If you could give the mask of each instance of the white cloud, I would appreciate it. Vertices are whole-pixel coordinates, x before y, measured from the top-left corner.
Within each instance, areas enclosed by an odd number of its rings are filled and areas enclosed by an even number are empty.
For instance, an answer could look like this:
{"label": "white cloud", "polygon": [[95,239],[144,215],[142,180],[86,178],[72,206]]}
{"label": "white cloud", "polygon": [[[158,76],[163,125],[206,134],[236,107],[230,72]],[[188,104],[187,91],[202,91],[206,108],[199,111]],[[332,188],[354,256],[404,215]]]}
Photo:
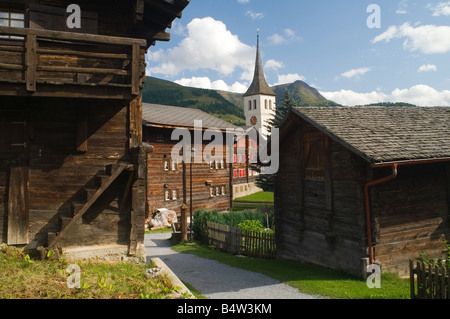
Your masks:
{"label": "white cloud", "polygon": [[433,16],[442,16],[440,15],[449,16],[450,14],[450,1],[446,1],[448,2],[441,2],[436,5],[437,6],[432,6],[430,3],[427,7],[431,9],[433,12]]}
{"label": "white cloud", "polygon": [[282,34],[276,33],[268,37],[269,43],[269,44],[274,45],[286,44],[289,43],[301,40],[301,37],[300,37],[291,29],[288,28],[284,30]]}
{"label": "white cloud", "polygon": [[372,70],[371,69],[370,67],[361,67],[363,68],[352,69],[341,74],[341,76],[349,79],[363,75]]}
{"label": "white cloud", "polygon": [[250,0],[238,0],[236,1],[240,4],[246,4],[250,2]]}
{"label": "white cloud", "polygon": [[391,26],[383,33],[379,35],[372,40],[372,43],[385,42],[389,42],[393,39],[398,39],[405,38],[403,44],[404,50],[415,51],[420,51],[426,54],[434,54],[450,52],[450,26],[443,26],[427,25],[414,27],[407,23],[400,26]]}
{"label": "white cloud", "polygon": [[246,13],[246,16],[248,16],[253,20],[258,20],[264,18],[264,14],[262,13],[253,12],[252,10],[248,10]]}
{"label": "white cloud", "polygon": [[173,81],[176,83],[185,86],[206,89],[219,90],[232,92],[239,93],[245,93],[248,88],[247,84],[236,82],[231,85],[226,84],[226,82],[222,80],[212,81],[207,77],[194,77],[190,78],[183,78],[179,80]]}
{"label": "white cloud", "polygon": [[281,68],[284,68],[284,64],[281,62],[271,59],[265,63],[264,68],[266,70],[277,70]]}
{"label": "white cloud", "polygon": [[406,14],[408,13],[407,8],[408,10],[408,0],[402,0],[398,6],[396,13],[397,14]]}
{"label": "white cloud", "polygon": [[241,42],[237,36],[231,33],[223,22],[215,20],[210,17],[200,19],[193,19],[187,26],[187,37],[182,40],[178,46],[171,49],[157,51],[148,55],[149,60],[147,72],[151,74],[160,74],[166,76],[174,76],[185,70],[193,70],[207,69],[216,71],[223,75],[230,75],[237,69],[241,69],[244,73],[254,69],[254,60],[255,48]]}
{"label": "white cloud", "polygon": [[388,94],[382,92],[376,91],[365,93],[361,93],[350,90],[342,90],[334,92],[320,92],[324,97],[343,105],[350,106],[387,102],[404,102],[420,106],[450,106],[450,90],[439,91],[427,85],[420,84],[406,89],[396,89]]}
{"label": "white cloud", "polygon": [[278,81],[273,85],[279,85],[283,84],[292,83],[298,80],[305,81],[306,78],[296,73],[292,74],[292,73],[290,74],[278,75]]}
{"label": "white cloud", "polygon": [[433,64],[426,64],[428,65],[423,65],[419,67],[418,72],[424,72],[437,71],[437,66]]}

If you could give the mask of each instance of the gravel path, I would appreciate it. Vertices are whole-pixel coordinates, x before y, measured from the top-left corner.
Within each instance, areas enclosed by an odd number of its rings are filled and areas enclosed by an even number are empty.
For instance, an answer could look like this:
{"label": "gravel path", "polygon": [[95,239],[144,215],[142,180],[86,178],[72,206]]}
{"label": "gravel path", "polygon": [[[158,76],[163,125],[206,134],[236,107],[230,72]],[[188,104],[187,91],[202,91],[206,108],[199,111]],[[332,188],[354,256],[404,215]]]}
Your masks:
{"label": "gravel path", "polygon": [[160,233],[156,234],[145,234],[146,257],[148,261],[152,258],[159,257],[181,280],[190,284],[197,290],[210,299],[316,299],[317,297],[300,292],[296,289],[262,274],[244,270],[226,265],[213,260],[198,257],[191,254],[178,253],[171,249],[170,233]]}

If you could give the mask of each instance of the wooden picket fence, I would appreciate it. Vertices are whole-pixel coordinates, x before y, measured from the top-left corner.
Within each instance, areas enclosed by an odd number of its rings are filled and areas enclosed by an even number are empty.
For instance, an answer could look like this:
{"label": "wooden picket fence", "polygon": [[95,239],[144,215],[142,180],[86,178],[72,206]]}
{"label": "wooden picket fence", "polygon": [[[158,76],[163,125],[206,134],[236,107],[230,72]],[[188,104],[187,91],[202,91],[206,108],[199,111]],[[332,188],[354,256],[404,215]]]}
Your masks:
{"label": "wooden picket fence", "polygon": [[442,266],[427,264],[422,261],[417,261],[415,268],[414,263],[411,259],[410,261],[410,279],[411,299],[450,299],[450,270],[446,269],[446,266],[440,265]]}
{"label": "wooden picket fence", "polygon": [[257,232],[243,231],[239,228],[215,223],[211,222],[207,222],[208,230],[208,238],[209,244],[221,250],[237,255],[245,255],[250,257],[266,259],[274,259],[276,256],[276,252],[275,235],[263,232]]}

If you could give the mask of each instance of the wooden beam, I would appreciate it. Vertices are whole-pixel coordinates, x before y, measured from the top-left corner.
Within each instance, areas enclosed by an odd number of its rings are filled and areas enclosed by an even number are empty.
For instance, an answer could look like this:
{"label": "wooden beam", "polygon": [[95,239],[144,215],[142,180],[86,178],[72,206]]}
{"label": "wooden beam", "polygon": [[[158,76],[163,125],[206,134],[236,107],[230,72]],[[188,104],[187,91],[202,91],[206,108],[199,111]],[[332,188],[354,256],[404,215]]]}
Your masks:
{"label": "wooden beam", "polygon": [[26,41],[26,85],[27,90],[31,92],[36,92],[37,70],[36,68],[37,64],[37,46],[36,35],[31,34],[27,36]]}
{"label": "wooden beam", "polygon": [[8,27],[0,26],[0,34],[4,35],[8,35],[21,36],[28,37],[29,35],[33,35],[39,38],[68,41],[76,41],[99,44],[98,43],[123,46],[124,45],[131,45],[135,43],[139,44],[142,47],[147,47],[147,42],[145,39],[141,39],[121,37],[117,37],[100,35],[80,33],[75,33],[62,31],[44,30],[36,29],[20,28]]}
{"label": "wooden beam", "polygon": [[7,242],[8,245],[13,245],[28,244],[29,211],[28,192],[28,188],[29,170],[28,166],[21,165],[20,163],[15,163],[10,166],[9,188],[8,199],[8,219]]}
{"label": "wooden beam", "polygon": [[133,95],[138,95],[140,94],[141,86],[141,74],[140,70],[141,54],[141,49],[139,45],[135,44],[133,44],[132,49],[132,55],[131,76],[132,87],[131,90]]}

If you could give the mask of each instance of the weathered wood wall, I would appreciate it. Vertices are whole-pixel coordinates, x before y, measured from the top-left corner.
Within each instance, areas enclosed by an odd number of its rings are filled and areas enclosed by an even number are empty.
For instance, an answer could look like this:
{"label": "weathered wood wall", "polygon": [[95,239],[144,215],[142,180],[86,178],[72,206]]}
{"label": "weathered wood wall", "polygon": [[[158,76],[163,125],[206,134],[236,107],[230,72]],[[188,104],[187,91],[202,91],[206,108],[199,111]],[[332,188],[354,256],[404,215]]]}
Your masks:
{"label": "weathered wood wall", "polygon": [[[144,140],[153,146],[153,152],[148,154],[147,165],[147,213],[151,215],[157,208],[165,208],[174,210],[180,215],[184,197],[186,197],[185,201],[189,209],[190,203],[190,164],[188,163],[184,166],[182,162],[177,162],[175,171],[172,168],[172,163],[171,154],[173,147],[179,142],[171,140],[172,129],[156,128],[145,127]],[[216,209],[220,211],[225,211],[230,208],[230,170],[228,162],[224,161],[224,169],[219,166],[217,170],[214,162],[212,170],[209,163],[202,161],[202,163],[192,163],[192,193],[193,211],[200,209]],[[169,191],[170,200],[165,200],[165,190]],[[174,189],[177,194],[176,199],[172,199],[172,192]],[[197,156],[195,161],[199,161],[201,154],[197,150]],[[165,160],[168,164],[168,170],[165,169]],[[226,194],[222,195],[222,187],[224,188]],[[159,141],[161,136],[164,136],[164,141]],[[219,188],[219,195],[216,194],[216,188]],[[211,188],[213,188],[213,196],[211,196]],[[225,147],[223,153],[225,159]],[[207,143],[202,146],[206,147]]]}
{"label": "weathered wood wall", "polygon": [[362,258],[366,257],[365,253],[364,208],[363,194],[364,166],[361,160],[335,142],[327,140],[323,156],[328,163],[322,173],[323,177],[318,179],[306,178],[304,169],[306,160],[304,132],[315,132],[310,126],[304,125],[293,129],[280,147],[280,168],[275,182],[276,186],[275,195],[275,210],[277,233],[277,253],[279,258],[306,261],[332,268],[345,270],[356,275],[361,275]]}
{"label": "weathered wood wall", "polygon": [[[91,185],[96,174],[108,165],[123,161],[132,161],[129,149],[128,104],[120,101],[45,99],[34,99],[6,98],[3,108],[23,106],[29,107],[30,116],[29,120],[30,144],[28,148],[29,168],[29,235],[30,241],[35,240],[44,246],[49,232],[57,232],[61,229],[59,217],[71,215],[73,201],[81,201],[84,195],[84,188]],[[83,242],[98,243],[106,241],[111,242],[123,241],[129,235],[129,208],[119,212],[118,208],[121,203],[127,178],[125,173],[101,198],[83,219],[84,224],[95,225],[84,232],[82,227],[73,230],[76,234],[75,238],[66,240],[65,244],[76,245]],[[4,226],[0,228],[4,242],[6,212],[7,187],[9,175],[7,165],[3,163],[1,174],[1,197],[2,208],[0,212]],[[79,122],[79,114],[84,114],[86,131],[85,150],[81,152],[78,150],[77,137]]]}
{"label": "weathered wood wall", "polygon": [[[397,178],[387,183],[376,186],[371,195],[371,203],[375,221],[375,261],[380,262],[384,271],[389,271],[407,275],[409,270],[409,259],[416,259],[421,251],[426,251],[436,258],[441,258],[444,247],[443,239],[449,238],[450,232],[448,214],[450,210],[448,203],[446,164],[439,164],[433,164],[409,166],[399,166]],[[384,172],[379,174],[390,175]]]}

